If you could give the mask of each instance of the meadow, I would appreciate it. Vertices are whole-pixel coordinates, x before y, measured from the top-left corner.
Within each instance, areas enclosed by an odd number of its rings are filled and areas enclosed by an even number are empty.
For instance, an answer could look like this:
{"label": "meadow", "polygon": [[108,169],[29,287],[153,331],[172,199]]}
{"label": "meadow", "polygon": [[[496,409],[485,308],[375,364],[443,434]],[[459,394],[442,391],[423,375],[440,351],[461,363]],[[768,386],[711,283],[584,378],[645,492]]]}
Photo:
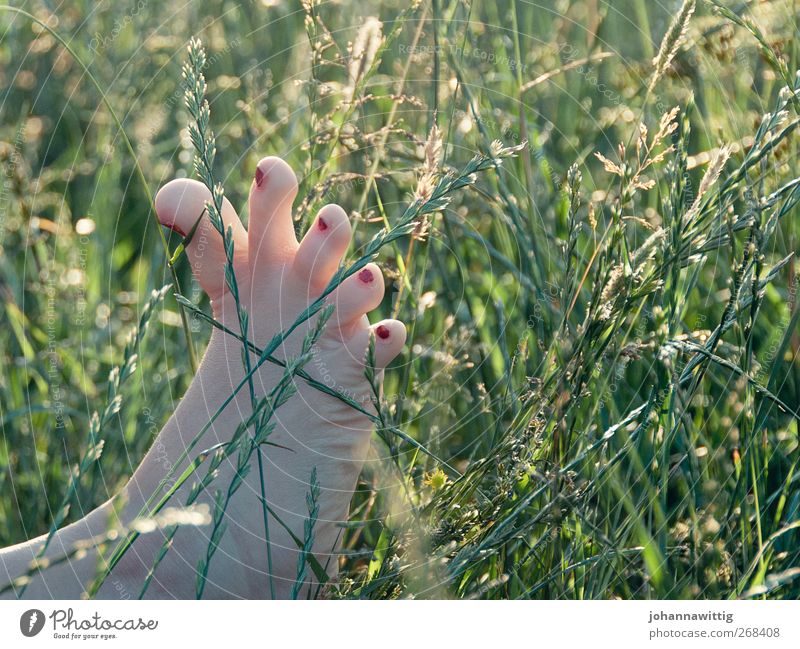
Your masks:
{"label": "meadow", "polygon": [[157,226],[151,196],[173,176],[192,176],[195,152],[181,71],[194,36],[207,50],[203,70],[216,146],[213,168],[233,205],[245,205],[254,165],[264,154],[284,157],[299,175],[296,228],[303,233],[322,204],[339,202],[353,218],[355,235],[348,261],[356,261],[382,233],[398,231],[377,253],[388,283],[380,314],[407,322],[408,346],[386,374],[370,462],[361,476],[344,536],[340,580],[324,596],[350,598],[624,598],[800,598],[800,306],[797,299],[800,92],[797,2],[790,0],[725,2],[585,0],[543,2],[295,0],[68,2],[24,1],[0,8],[0,291],[0,547],[26,540],[79,517],[121,489],[188,385],[210,333],[207,302],[180,253],[180,237]]}

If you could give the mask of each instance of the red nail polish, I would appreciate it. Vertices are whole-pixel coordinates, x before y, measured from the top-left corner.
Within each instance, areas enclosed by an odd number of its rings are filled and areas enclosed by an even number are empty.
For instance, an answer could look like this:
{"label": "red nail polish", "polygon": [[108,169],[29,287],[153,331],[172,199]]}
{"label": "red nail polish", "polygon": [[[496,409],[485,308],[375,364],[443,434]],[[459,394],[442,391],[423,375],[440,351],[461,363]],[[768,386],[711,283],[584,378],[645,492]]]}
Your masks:
{"label": "red nail polish", "polygon": [[328,229],[328,225],[325,220],[321,217],[318,217],[318,227],[320,231],[324,231]]}
{"label": "red nail polish", "polygon": [[185,238],[187,235],[182,230],[182,229],[175,224],[171,225],[165,225],[167,228],[175,232],[180,235],[180,236]]}
{"label": "red nail polish", "polygon": [[265,176],[264,172],[258,167],[257,168],[255,174],[255,180],[257,187],[261,187],[262,184]]}
{"label": "red nail polish", "polygon": [[381,339],[385,339],[389,338],[390,334],[389,328],[383,325],[379,325],[376,329],[376,333]]}
{"label": "red nail polish", "polygon": [[365,268],[360,272],[358,276],[361,281],[365,283],[371,283],[374,279],[374,275],[370,269]]}

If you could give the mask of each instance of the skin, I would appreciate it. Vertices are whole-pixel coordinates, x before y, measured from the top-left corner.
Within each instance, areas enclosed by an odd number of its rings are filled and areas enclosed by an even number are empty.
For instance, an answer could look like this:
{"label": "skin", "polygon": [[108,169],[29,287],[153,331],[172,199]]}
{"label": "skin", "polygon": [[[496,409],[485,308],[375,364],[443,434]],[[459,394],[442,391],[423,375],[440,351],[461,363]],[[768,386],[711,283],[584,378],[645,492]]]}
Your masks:
{"label": "skin", "polygon": [[[245,229],[232,206],[226,200],[222,215],[226,228],[233,228],[234,261],[241,303],[250,315],[249,339],[260,348],[291,323],[323,291],[342,260],[352,235],[346,213],[336,205],[324,206],[300,244],[295,239],[291,211],[297,192],[296,176],[285,162],[273,157],[259,161],[250,191],[249,230]],[[369,447],[372,424],[366,415],[296,379],[297,393],[274,413],[276,425],[267,445],[261,446],[266,498],[271,508],[298,538],[303,538],[311,470],[315,469],[321,490],[313,553],[331,578],[336,577],[341,524],[347,520],[350,500]],[[190,459],[177,465],[180,455],[244,376],[241,342],[215,328],[195,379],[119,497],[108,502],[55,534],[45,556],[54,560],[82,544],[87,548],[82,555],[34,574],[23,596],[31,598],[79,598],[94,578],[100,556],[92,540],[116,524],[127,529],[161,480],[174,465],[178,476]],[[268,517],[272,570],[269,578],[259,471],[255,453],[250,460],[250,471],[225,512],[226,532],[210,564],[204,598],[289,598],[297,574],[298,550],[290,535],[272,516]],[[375,335],[376,368],[381,371],[402,350],[406,335],[403,323],[386,319],[371,326],[366,314],[380,305],[385,285],[379,268],[372,263],[346,280],[328,299],[336,308],[304,369],[315,379],[344,392],[371,410],[370,389],[364,375],[364,362],[370,336]],[[224,278],[225,257],[221,238],[204,214],[186,252],[197,280],[210,297],[214,317],[231,330],[239,332],[238,317]],[[181,526],[146,595],[150,598],[194,598],[197,562],[206,556],[211,525]],[[140,535],[97,593],[100,598],[136,597],[165,538],[163,529]],[[159,222],[181,233],[190,232],[211,194],[197,181],[182,179],[165,184],[155,200]],[[215,444],[229,440],[242,420],[252,413],[251,394],[245,386],[204,435],[188,458]],[[46,539],[42,537],[0,551],[0,585],[24,573]],[[282,368],[267,362],[253,376],[255,398],[268,394],[282,376]],[[222,463],[219,475],[197,502],[213,506],[214,491],[227,489],[234,474],[235,457]],[[293,333],[273,355],[283,360],[298,355],[304,334],[313,326],[313,319]],[[170,503],[178,507],[185,503],[192,480],[187,481]],[[301,597],[317,590],[313,571],[308,568]]]}

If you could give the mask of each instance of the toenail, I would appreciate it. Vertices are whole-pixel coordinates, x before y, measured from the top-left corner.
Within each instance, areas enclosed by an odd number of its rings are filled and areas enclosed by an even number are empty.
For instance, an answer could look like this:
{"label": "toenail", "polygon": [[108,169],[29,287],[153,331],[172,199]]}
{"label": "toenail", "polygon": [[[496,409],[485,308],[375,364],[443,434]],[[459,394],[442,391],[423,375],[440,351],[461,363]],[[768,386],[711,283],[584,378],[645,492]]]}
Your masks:
{"label": "toenail", "polygon": [[178,226],[175,224],[171,224],[173,225],[166,225],[164,226],[175,232],[180,235],[180,236],[185,238],[187,236],[185,232]]}
{"label": "toenail", "polygon": [[324,231],[328,229],[328,225],[325,220],[321,217],[318,217],[318,226],[319,230]]}
{"label": "toenail", "polygon": [[365,283],[371,283],[374,279],[374,275],[370,269],[365,268],[360,272],[358,276],[361,281]]}
{"label": "toenail", "polygon": [[384,340],[390,337],[390,333],[389,328],[383,325],[379,325],[376,329],[377,336]]}
{"label": "toenail", "polygon": [[265,176],[264,172],[258,167],[256,168],[255,177],[256,186],[261,187],[262,184]]}

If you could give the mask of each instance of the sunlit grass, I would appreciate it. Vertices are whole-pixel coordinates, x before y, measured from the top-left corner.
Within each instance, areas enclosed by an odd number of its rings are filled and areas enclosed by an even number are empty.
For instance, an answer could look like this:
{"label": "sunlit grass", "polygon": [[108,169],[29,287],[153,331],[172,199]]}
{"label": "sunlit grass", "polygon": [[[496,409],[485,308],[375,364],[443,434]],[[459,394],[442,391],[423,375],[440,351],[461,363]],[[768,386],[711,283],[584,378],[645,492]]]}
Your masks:
{"label": "sunlit grass", "polygon": [[[3,97],[0,121],[3,325],[0,329],[0,545],[47,533],[70,499],[69,521],[109,498],[127,479],[193,377],[178,302],[169,294],[135,351],[138,368],[121,387],[121,410],[102,419],[103,452],[70,488],[70,473],[95,441],[91,414],[107,411],[109,370],[130,358],[125,343],[152,291],[173,281],[148,198],[168,178],[195,173],[180,71],[190,36],[200,37],[209,52],[205,75],[217,150],[211,171],[235,206],[243,205],[254,163],[265,154],[281,155],[299,172],[298,231],[325,202],[339,202],[353,216],[356,234],[349,265],[376,253],[391,284],[380,312],[408,323],[409,346],[387,374],[373,453],[384,459],[362,475],[344,538],[343,579],[324,593],[352,597],[798,597],[798,416],[797,199],[797,17],[789,0],[735,5],[722,16],[705,3],[673,13],[632,0],[533,5],[526,3],[305,3],[150,5],[135,15],[74,1],[55,18],[37,1],[24,6],[70,44],[71,53],[50,32],[18,14],[0,12]],[[527,148],[448,193],[449,200],[408,216],[409,207],[429,198],[449,172],[461,173],[476,153],[495,155],[494,140]],[[175,267],[198,353],[210,333],[205,299],[193,285],[184,259]],[[125,131],[123,135],[85,70],[89,68]],[[397,237],[374,240],[402,224]]]}

